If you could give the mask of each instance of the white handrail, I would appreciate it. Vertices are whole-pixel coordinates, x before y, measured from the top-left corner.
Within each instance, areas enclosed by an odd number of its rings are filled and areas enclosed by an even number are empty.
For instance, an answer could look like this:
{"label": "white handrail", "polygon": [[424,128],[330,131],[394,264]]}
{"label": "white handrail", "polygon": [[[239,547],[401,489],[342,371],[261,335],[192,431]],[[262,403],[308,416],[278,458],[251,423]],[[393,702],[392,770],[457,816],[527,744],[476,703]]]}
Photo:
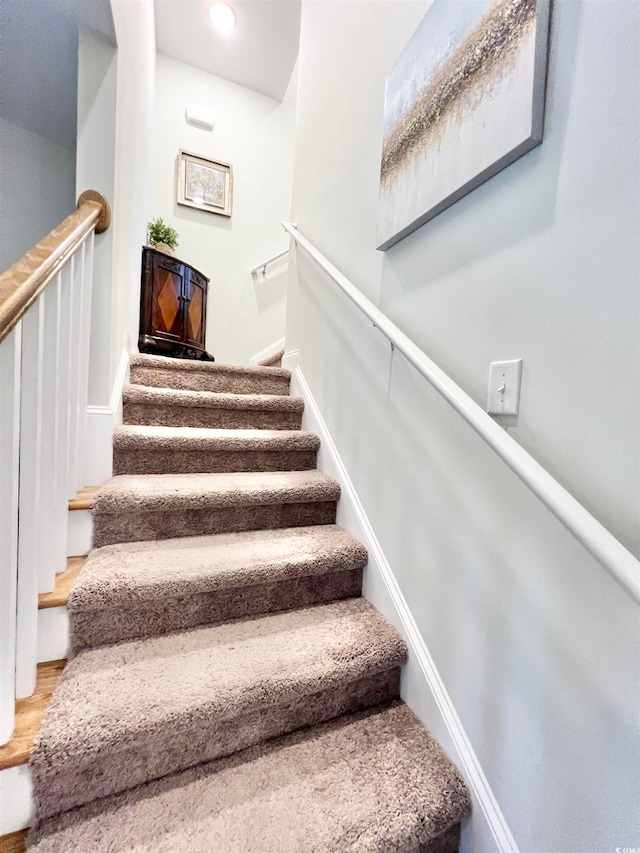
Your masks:
{"label": "white handrail", "polygon": [[252,275],[256,274],[261,271],[264,279],[266,275],[266,268],[272,263],[288,255],[289,253],[289,249],[286,249],[275,255],[271,257],[262,263],[251,269],[251,273]]}
{"label": "white handrail", "polygon": [[298,245],[316,262],[373,324],[502,459],[588,551],[598,560],[636,601],[640,602],[640,562],[523,448],[507,433],[467,394],[372,303],[289,222],[281,222],[284,228]]}

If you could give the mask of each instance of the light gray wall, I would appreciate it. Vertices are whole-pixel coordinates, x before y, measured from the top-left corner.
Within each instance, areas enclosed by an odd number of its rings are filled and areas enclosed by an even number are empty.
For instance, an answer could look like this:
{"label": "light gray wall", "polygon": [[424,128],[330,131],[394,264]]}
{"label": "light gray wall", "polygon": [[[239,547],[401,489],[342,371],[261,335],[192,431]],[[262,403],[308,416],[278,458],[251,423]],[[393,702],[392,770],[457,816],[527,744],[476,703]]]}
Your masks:
{"label": "light gray wall", "polygon": [[[117,76],[117,49],[92,31],[84,29],[80,32],[79,57],[78,116],[76,177],[77,195],[89,188],[99,190],[113,206],[115,183],[115,143]],[[95,237],[89,373],[89,394],[88,401],[90,405],[107,405],[111,390],[111,324],[113,293],[113,243],[114,227]]]}
{"label": "light gray wall", "polygon": [[[385,254],[376,252],[376,212],[385,76],[428,7],[428,2],[303,2],[292,216],[302,232],[482,405],[491,359],[523,357],[524,375],[520,417],[504,426],[626,545],[638,552],[639,472],[638,438],[640,341],[638,318],[638,7],[637,3],[557,0],[553,9],[545,140],[538,148]],[[629,598],[424,384],[298,250],[297,273],[290,278],[286,349],[300,348],[300,364],[518,844],[526,853],[593,853],[637,844],[638,743],[635,731],[638,697],[639,614]],[[427,721],[438,732],[442,720]]]}
{"label": "light gray wall", "polygon": [[0,4],[0,271],[8,267],[75,209],[75,132],[77,73],[77,24],[59,0],[3,0]]}
{"label": "light gray wall", "polygon": [[[286,297],[286,265],[274,266],[265,281],[249,274],[253,267],[287,248],[287,238],[279,223],[290,216],[292,183],[295,107],[160,54],[157,58],[157,75],[153,153],[153,217],[160,216],[179,231],[180,243],[175,255],[195,266],[211,279],[207,309],[207,348],[219,362],[247,364],[250,357],[284,336]],[[176,204],[176,167],[179,148],[216,160],[232,163],[234,179],[232,216],[228,218]],[[212,132],[191,126],[185,121],[185,107],[191,101],[212,109],[216,124]]]}
{"label": "light gray wall", "polygon": [[75,152],[42,136],[0,117],[0,271],[4,271],[75,209]]}

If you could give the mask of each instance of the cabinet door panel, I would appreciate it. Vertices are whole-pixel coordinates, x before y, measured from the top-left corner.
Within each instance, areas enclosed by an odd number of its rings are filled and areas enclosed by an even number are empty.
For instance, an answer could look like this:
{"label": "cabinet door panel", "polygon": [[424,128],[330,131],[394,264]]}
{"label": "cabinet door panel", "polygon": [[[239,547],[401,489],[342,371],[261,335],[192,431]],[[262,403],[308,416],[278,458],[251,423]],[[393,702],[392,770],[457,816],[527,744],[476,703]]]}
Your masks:
{"label": "cabinet door panel", "polygon": [[187,342],[204,349],[205,345],[206,304],[207,290],[207,282],[192,271],[185,281],[185,293],[187,300],[185,307],[185,338]]}
{"label": "cabinet door panel", "polygon": [[151,299],[151,322],[152,334],[161,337],[167,337],[179,340],[182,334],[182,277],[163,268],[156,268],[154,272]]}

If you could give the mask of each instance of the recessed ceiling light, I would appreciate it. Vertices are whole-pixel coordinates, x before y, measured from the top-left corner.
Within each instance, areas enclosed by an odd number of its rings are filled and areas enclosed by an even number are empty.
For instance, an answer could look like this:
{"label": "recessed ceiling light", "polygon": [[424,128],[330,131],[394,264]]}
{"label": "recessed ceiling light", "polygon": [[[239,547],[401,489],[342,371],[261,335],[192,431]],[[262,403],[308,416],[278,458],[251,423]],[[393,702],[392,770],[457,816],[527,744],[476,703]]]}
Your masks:
{"label": "recessed ceiling light", "polygon": [[219,2],[213,5],[210,10],[210,18],[215,27],[221,32],[225,34],[229,34],[235,25],[236,21],[235,13],[231,7],[225,3]]}

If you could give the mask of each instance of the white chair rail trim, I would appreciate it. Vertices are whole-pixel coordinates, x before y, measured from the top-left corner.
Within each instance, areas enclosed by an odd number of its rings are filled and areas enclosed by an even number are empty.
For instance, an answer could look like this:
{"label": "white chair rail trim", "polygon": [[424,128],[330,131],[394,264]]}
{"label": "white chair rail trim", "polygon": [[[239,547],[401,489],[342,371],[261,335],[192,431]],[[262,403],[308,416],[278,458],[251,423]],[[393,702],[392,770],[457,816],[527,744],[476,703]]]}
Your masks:
{"label": "white chair rail trim", "polygon": [[597,559],[636,601],[640,603],[640,562],[541,465],[507,433],[464,391],[414,343],[348,279],[300,233],[293,223],[281,222],[284,228],[294,240],[338,286],[372,323],[496,453],[589,552]]}

